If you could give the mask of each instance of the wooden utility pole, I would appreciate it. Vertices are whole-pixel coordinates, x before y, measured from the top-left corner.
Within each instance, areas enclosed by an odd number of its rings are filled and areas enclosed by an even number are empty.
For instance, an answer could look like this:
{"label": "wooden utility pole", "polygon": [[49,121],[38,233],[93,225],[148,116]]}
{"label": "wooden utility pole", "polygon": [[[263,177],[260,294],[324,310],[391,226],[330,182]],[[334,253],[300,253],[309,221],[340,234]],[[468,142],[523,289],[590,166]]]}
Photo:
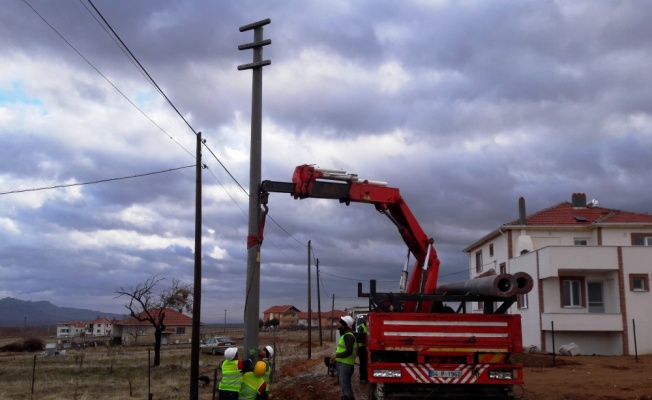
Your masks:
{"label": "wooden utility pole", "polygon": [[334,313],[334,293],[332,296],[332,310],[331,315],[330,334],[330,341],[333,341],[333,331]]}
{"label": "wooden utility pole", "polygon": [[311,320],[312,316],[311,311],[311,242],[309,239],[308,244],[308,258],[307,262],[308,268],[308,324],[307,322],[308,328],[308,359],[312,358],[311,357],[311,343],[312,345],[311,338],[312,327]]}
{"label": "wooden utility pole", "polygon": [[317,277],[316,282],[317,290],[318,298],[317,296],[318,304],[318,318],[319,334],[320,346],[324,345],[323,344],[322,329],[321,310],[320,301],[320,285],[319,264],[319,259],[317,259],[316,262],[316,267]]}
{"label": "wooden utility pole", "polygon": [[202,275],[201,254],[201,247],[202,239],[201,235],[202,217],[202,185],[201,172],[202,168],[201,155],[201,151],[202,139],[201,132],[197,132],[196,157],[196,176],[195,229],[194,268],[193,303],[192,333],[191,336],[191,354],[190,377],[190,400],[197,400],[199,395],[198,387],[200,348],[199,349],[200,335],[201,295],[201,279]]}

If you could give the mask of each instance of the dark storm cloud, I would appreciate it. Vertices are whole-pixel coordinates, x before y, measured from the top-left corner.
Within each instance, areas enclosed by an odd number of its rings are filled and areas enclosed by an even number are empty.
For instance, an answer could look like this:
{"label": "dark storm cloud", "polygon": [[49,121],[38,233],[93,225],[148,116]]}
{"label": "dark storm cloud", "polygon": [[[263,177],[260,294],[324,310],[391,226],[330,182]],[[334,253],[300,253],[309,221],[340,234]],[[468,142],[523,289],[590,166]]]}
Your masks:
{"label": "dark storm cloud", "polygon": [[[230,320],[241,321],[245,282],[248,198],[219,164],[223,162],[241,186],[248,190],[251,71],[237,72],[237,65],[251,62],[251,51],[238,51],[236,46],[253,41],[252,32],[239,33],[238,27],[269,17],[272,21],[263,32],[274,42],[263,51],[273,64],[264,70],[263,179],[289,181],[296,164],[318,163],[327,168],[343,168],[364,178],[385,181],[398,188],[427,234],[433,237],[442,263],[440,281],[457,281],[467,277],[468,258],[461,250],[501,224],[518,218],[518,197],[525,196],[529,213],[569,199],[578,190],[607,207],[649,213],[652,134],[650,87],[652,5],[638,2],[484,2],[480,3],[364,1],[340,2],[144,2],[98,0],[93,2],[194,129],[201,132],[220,162],[204,149],[203,256],[203,312],[209,321],[221,321],[227,308]],[[2,73],[0,77],[0,188],[5,191],[126,176],[194,164],[194,134],[146,80],[91,15],[89,3],[35,1],[29,2],[85,59],[62,40],[23,2],[6,3],[0,18]],[[111,298],[116,287],[137,284],[153,274],[191,281],[194,245],[194,167],[175,172],[114,182],[1,197],[0,236],[0,295],[32,300],[48,299],[64,307],[97,300],[97,309],[121,313],[124,301]],[[406,250],[394,225],[370,205],[294,199],[289,195],[271,194],[269,214],[280,226],[268,219],[261,257],[261,310],[275,304],[292,304],[306,311],[306,245],[310,239],[322,273],[322,299],[337,296],[336,309],[356,304],[357,282],[376,278],[386,290],[396,290]]]}

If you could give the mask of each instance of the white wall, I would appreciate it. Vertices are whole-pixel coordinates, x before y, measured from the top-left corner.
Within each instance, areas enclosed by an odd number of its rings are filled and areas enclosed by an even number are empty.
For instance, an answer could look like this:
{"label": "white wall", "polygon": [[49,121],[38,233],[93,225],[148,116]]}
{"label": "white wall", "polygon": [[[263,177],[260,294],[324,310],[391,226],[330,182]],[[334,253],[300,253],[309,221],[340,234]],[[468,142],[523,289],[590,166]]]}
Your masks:
{"label": "white wall", "polygon": [[648,280],[652,272],[652,249],[649,247],[637,247],[623,247],[622,251],[624,284],[624,297],[627,308],[627,316],[628,336],[630,353],[634,354],[635,349],[634,344],[634,331],[633,326],[635,322],[636,330],[636,338],[638,354],[648,354],[652,353],[652,292],[635,292],[631,290],[629,280],[629,274],[639,274],[643,273],[648,275]]}
{"label": "white wall", "polygon": [[[554,331],[554,335],[555,347],[554,351],[559,355],[559,348],[563,345],[571,343],[577,344],[582,355],[591,355],[595,354],[602,355],[623,355],[622,346],[622,334],[619,332],[592,332],[590,335],[585,332]],[[552,350],[552,332],[547,331],[545,335],[546,344],[546,348]]]}

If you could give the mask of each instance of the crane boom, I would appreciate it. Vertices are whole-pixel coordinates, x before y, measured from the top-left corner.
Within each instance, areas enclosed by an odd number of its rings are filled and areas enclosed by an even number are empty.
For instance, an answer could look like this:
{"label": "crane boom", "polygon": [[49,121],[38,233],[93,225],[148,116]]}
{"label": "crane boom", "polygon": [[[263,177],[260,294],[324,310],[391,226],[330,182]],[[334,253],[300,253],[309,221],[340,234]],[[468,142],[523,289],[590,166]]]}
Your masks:
{"label": "crane boom", "polygon": [[[429,238],[423,230],[404,200],[397,188],[388,187],[385,183],[358,179],[357,175],[338,170],[321,169],[311,165],[302,165],[295,168],[291,184],[287,182],[263,181],[261,185],[262,198],[266,201],[268,192],[289,193],[296,199],[316,198],[329,199],[336,199],[348,205],[352,202],[373,204],[376,209],[387,216],[395,225],[408,248],[416,260],[405,293],[417,294],[421,293],[426,294],[435,293],[440,262],[433,244],[433,239]],[[432,303],[410,301],[405,303],[405,311],[412,312],[429,312]],[[336,183],[328,181],[341,181]]]}

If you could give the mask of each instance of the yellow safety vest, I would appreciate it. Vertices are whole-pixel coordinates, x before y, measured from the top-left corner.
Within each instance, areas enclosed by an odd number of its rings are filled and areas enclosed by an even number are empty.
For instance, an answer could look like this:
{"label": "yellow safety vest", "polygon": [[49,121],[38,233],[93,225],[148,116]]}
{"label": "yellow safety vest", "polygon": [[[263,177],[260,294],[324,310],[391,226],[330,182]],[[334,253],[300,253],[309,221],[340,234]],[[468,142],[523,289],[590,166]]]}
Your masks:
{"label": "yellow safety vest", "polygon": [[255,400],[259,392],[260,386],[265,383],[262,377],[257,377],[254,373],[250,371],[245,373],[242,377],[242,384],[239,393],[239,400]]}
{"label": "yellow safety vest", "polygon": [[[355,360],[357,353],[357,341],[354,344],[352,353],[348,356],[343,358],[336,358],[336,361],[350,365],[355,365]],[[344,336],[348,335],[352,335],[355,341],[356,336],[351,332],[349,331],[340,336],[336,352],[339,353],[346,351],[346,345],[344,340]]]}
{"label": "yellow safety vest", "polygon": [[271,362],[267,359],[263,359],[263,360],[266,364],[267,368],[266,369],[265,376],[264,374],[263,378],[266,384],[266,392],[269,392],[270,388],[270,382],[271,370],[272,370],[271,366]]}
{"label": "yellow safety vest", "polygon": [[222,364],[222,378],[219,384],[219,390],[226,391],[239,392],[241,387],[242,377],[241,372],[238,368],[239,360],[225,360]]}

